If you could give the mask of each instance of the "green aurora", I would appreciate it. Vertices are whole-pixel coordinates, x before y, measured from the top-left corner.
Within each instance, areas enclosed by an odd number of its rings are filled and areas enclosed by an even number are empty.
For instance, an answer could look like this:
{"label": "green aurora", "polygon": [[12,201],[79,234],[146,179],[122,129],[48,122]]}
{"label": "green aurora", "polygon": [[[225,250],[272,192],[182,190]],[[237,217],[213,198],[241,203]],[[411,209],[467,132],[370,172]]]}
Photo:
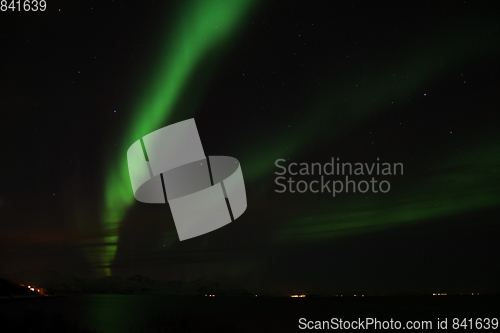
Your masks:
{"label": "green aurora", "polygon": [[[500,148],[491,142],[497,142],[498,138],[492,140],[460,153],[460,157],[444,159],[434,169],[434,173],[425,175],[422,180],[412,186],[403,194],[397,196],[391,195],[378,195],[372,196],[370,201],[364,200],[364,196],[357,196],[346,204],[341,201],[328,207],[316,215],[310,214],[306,216],[291,216],[285,220],[286,226],[278,229],[276,237],[280,242],[291,241],[311,241],[326,240],[335,237],[384,229],[398,225],[423,221],[449,216],[458,216],[463,213],[471,212],[496,206],[500,204],[500,197],[497,190],[500,183],[500,175],[497,171],[500,166]],[[375,177],[380,180],[384,177]]]}
{"label": "green aurora", "polygon": [[233,1],[215,0],[196,0],[184,7],[176,16],[179,20],[172,25],[172,30],[168,32],[164,49],[159,52],[159,57],[157,61],[157,70],[143,96],[139,96],[137,103],[133,108],[134,116],[118,150],[122,155],[113,157],[108,163],[105,181],[105,201],[102,214],[102,227],[108,235],[104,240],[104,244],[97,258],[104,270],[105,276],[110,274],[109,266],[113,259],[117,249],[118,234],[121,220],[134,200],[129,178],[125,152],[131,144],[143,136],[166,125],[176,103],[181,94],[188,88],[188,81],[196,67],[208,54],[221,51],[238,31],[241,26],[241,22],[244,17],[255,5],[256,1],[252,0]]}
{"label": "green aurora", "polygon": [[[394,103],[392,110],[398,106],[401,96],[410,97],[418,94],[433,80],[446,77],[453,70],[477,56],[477,50],[497,47],[488,40],[477,37],[494,23],[484,22],[473,31],[469,26],[450,32],[435,33],[435,38],[418,45],[408,43],[406,53],[396,49],[394,54],[412,54],[407,57],[389,57],[377,66],[367,67],[361,74],[343,73],[331,81],[331,85],[312,96],[299,107],[311,110],[307,115],[294,121],[293,126],[301,131],[269,131],[276,136],[255,141],[242,149],[246,152],[240,156],[246,182],[253,182],[274,172],[274,161],[285,153],[287,157],[295,156],[324,137],[322,133],[335,132],[334,140],[341,140],[342,135],[380,115],[381,110],[391,111],[387,106]],[[134,199],[131,189],[125,152],[132,143],[146,134],[166,125],[181,95],[187,91],[190,76],[207,55],[221,51],[238,32],[241,26],[240,22],[257,4],[253,1],[208,1],[198,0],[182,10],[171,34],[157,61],[158,69],[145,93],[138,97],[130,124],[123,136],[119,152],[124,153],[108,161],[105,183],[105,201],[102,211],[102,227],[108,236],[104,238],[99,250],[93,253],[106,275],[110,274],[110,266],[116,253],[120,223]],[[493,188],[498,182],[498,175],[483,173],[484,177],[473,179],[463,160],[442,160],[439,165],[442,173],[428,179],[422,184],[414,184],[408,191],[408,198],[381,197],[369,203],[357,199],[342,207],[327,207],[315,215],[285,217],[276,231],[278,241],[298,240],[305,241],[322,239],[386,228],[404,223],[411,223],[426,219],[447,216],[497,205],[500,201]],[[483,156],[500,156],[497,147],[488,147],[486,143],[468,151],[476,167],[485,169],[497,167],[500,161]],[[336,110],[348,117],[348,123],[335,122]],[[449,189],[443,202],[442,188]]]}

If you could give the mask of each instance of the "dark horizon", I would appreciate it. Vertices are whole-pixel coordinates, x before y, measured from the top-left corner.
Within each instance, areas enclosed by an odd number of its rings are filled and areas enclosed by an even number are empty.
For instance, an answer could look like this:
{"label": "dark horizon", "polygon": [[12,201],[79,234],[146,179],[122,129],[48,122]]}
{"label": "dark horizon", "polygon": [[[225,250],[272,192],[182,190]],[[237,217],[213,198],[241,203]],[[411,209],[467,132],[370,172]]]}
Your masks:
{"label": "dark horizon", "polygon": [[[40,271],[25,271],[9,276],[0,277],[1,286],[0,294],[8,298],[16,295],[19,291],[15,292],[5,289],[5,283],[9,282],[25,289],[36,288],[34,292],[38,292],[44,296],[62,296],[88,294],[161,294],[183,296],[199,296],[268,297],[314,297],[342,297],[411,296],[500,296],[500,291],[479,291],[463,290],[459,291],[439,290],[416,291],[406,290],[393,291],[385,293],[375,292],[368,292],[364,290],[343,290],[337,289],[309,291],[301,290],[289,290],[285,292],[272,290],[252,289],[233,281],[211,281],[200,279],[190,281],[168,280],[155,279],[139,274],[127,277],[108,276],[94,279],[87,279],[71,275],[61,274],[52,270],[44,270]],[[77,278],[77,286],[60,280],[61,278]],[[95,283],[101,281],[106,281],[106,287],[99,285],[88,285],[88,283]],[[165,282],[171,286],[175,283],[176,287],[182,289],[165,288]],[[185,291],[185,286],[194,285],[198,286]],[[124,280],[133,284],[123,286]]]}

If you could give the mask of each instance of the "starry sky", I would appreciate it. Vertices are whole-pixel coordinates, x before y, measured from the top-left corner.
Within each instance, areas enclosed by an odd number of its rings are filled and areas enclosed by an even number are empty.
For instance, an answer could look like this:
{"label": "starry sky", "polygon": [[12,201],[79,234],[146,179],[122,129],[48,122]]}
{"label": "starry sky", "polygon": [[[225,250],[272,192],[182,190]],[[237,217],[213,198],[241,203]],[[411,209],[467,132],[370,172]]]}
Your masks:
{"label": "starry sky", "polygon": [[[323,2],[194,0],[129,2],[109,0],[72,2],[48,1],[46,12],[2,12],[0,40],[1,161],[0,168],[0,275],[46,268],[82,277],[121,276],[140,274],[160,279],[235,281],[246,286],[278,292],[310,292],[357,290],[374,293],[443,291],[452,292],[498,292],[500,187],[499,76],[500,35],[498,10],[468,1]],[[241,162],[248,202],[247,212],[231,224],[214,232],[180,243],[168,205],[147,205],[134,201],[125,153],[133,142],[154,130],[190,118],[195,118],[206,155],[231,155]],[[350,163],[403,163],[404,174],[378,177],[390,181],[389,193],[343,193],[336,196],[326,193],[277,193],[275,160],[282,159],[289,163],[328,163],[333,157]],[[294,179],[310,182],[318,176],[298,175]]]}

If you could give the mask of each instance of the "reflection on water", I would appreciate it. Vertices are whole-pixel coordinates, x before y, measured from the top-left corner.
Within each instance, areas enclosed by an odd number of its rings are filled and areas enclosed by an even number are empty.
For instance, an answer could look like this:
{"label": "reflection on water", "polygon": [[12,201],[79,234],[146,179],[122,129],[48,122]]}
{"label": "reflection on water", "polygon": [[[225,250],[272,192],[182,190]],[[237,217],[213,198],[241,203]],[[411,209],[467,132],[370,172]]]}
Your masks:
{"label": "reflection on water", "polygon": [[44,317],[48,318],[57,315],[95,331],[108,332],[135,332],[149,318],[159,314],[177,313],[179,309],[193,303],[200,301],[200,297],[180,297],[160,295],[81,295],[68,297],[14,300],[0,302],[0,310],[5,320],[21,322],[33,317],[39,318]]}
{"label": "reflection on water", "polygon": [[147,317],[146,315],[159,310],[167,308],[172,298],[166,297],[157,297],[152,299],[146,295],[90,295],[85,297],[81,298],[83,312],[81,317],[88,327],[106,332],[124,332],[135,327],[137,323],[137,319]]}
{"label": "reflection on water", "polygon": [[[301,298],[235,297],[216,297],[151,295],[85,295],[54,298],[41,297],[37,299],[0,300],[0,332],[60,332],[85,333],[89,332],[118,333],[175,332],[265,332],[292,331],[298,329],[298,320],[304,317],[319,320],[328,320],[332,318],[393,318],[397,320],[414,320],[418,319],[435,320],[440,317],[498,317],[500,303],[498,297],[435,296],[423,297],[341,297],[324,298],[305,297]],[[75,323],[80,327],[85,326],[91,331],[78,329]]]}
{"label": "reflection on water", "polygon": [[[163,332],[167,328],[179,328],[192,327],[194,331],[219,331],[223,332],[232,331],[232,319],[216,309],[229,308],[233,306],[220,306],[218,299],[195,296],[144,295],[81,295],[65,297],[30,299],[6,300],[0,301],[1,323],[9,323],[10,331],[36,331],[37,325],[48,325],[53,330],[60,332],[73,331],[73,327],[87,328],[93,332],[115,333],[120,332]],[[60,326],[65,326],[61,329],[55,328]],[[162,330],[157,329],[163,326]]]}

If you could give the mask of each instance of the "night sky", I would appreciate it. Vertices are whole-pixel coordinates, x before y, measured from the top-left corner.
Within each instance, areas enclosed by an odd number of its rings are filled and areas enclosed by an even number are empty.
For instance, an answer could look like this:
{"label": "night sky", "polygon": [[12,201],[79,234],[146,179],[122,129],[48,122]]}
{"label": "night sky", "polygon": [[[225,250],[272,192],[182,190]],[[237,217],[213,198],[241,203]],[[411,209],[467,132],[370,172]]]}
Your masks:
{"label": "night sky", "polygon": [[[500,253],[500,148],[499,11],[486,2],[458,1],[324,1],[139,1],[47,1],[46,12],[0,12],[0,139],[0,274],[6,275],[25,270],[51,269],[80,277],[129,276],[140,274],[159,279],[234,281],[250,288],[281,292],[361,291],[367,293],[421,292],[498,292]],[[128,172],[126,153],[131,144],[153,130],[194,117],[206,155],[230,155],[240,160],[249,204],[246,212],[231,224],[205,235],[180,243],[168,205],[154,205],[135,202]],[[404,174],[376,176],[391,183],[389,193],[277,193],[275,160],[282,159],[285,166],[294,163],[329,163],[333,158],[352,163],[403,163]],[[294,180],[317,181],[318,175],[296,175]],[[371,175],[353,177],[369,182]],[[326,176],[330,181],[344,177]]]}

